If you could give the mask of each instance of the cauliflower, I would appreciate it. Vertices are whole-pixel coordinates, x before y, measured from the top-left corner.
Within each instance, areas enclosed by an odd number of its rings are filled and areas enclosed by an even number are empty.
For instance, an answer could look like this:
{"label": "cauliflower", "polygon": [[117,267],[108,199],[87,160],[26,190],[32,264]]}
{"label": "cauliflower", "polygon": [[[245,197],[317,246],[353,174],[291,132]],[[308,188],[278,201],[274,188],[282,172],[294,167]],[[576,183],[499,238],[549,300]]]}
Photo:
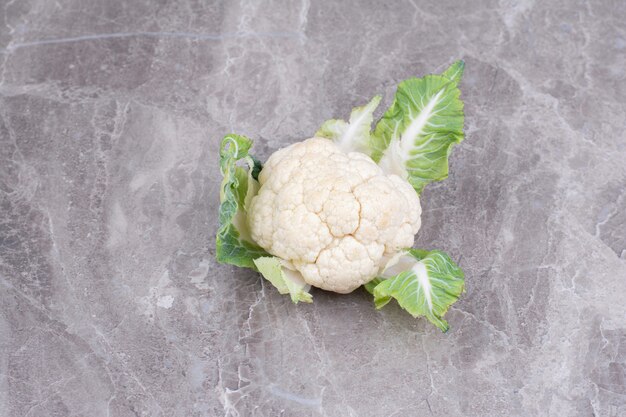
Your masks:
{"label": "cauliflower", "polygon": [[278,150],[263,165],[248,153],[253,143],[246,137],[233,134],[224,137],[220,150],[220,167],[223,179],[220,195],[219,226],[216,239],[216,256],[218,261],[257,270],[282,294],[289,294],[293,302],[312,302],[311,286],[339,293],[349,293],[362,286],[373,295],[376,307],[380,308],[393,299],[414,317],[424,316],[443,331],[449,328],[443,316],[451,304],[457,300],[464,288],[464,274],[447,254],[436,250],[426,251],[411,248],[421,224],[421,210],[419,194],[428,183],[446,178],[448,173],[448,159],[452,146],[463,140],[463,107],[458,86],[465,65],[459,60],[441,74],[409,79],[400,83],[393,102],[372,131],[373,115],[382,98],[377,96],[364,106],[354,108],[348,120],[327,120],[313,137]]}
{"label": "cauliflower", "polygon": [[333,142],[324,138],[311,138],[279,150],[269,158],[259,176],[260,189],[252,201],[247,216],[252,239],[269,253],[291,263],[302,275],[305,282],[316,287],[340,293],[348,293],[375,278],[383,265],[383,260],[390,257],[401,249],[412,246],[419,227],[421,210],[418,196],[408,182],[395,175],[386,175],[378,165],[366,155],[356,152],[345,153]]}

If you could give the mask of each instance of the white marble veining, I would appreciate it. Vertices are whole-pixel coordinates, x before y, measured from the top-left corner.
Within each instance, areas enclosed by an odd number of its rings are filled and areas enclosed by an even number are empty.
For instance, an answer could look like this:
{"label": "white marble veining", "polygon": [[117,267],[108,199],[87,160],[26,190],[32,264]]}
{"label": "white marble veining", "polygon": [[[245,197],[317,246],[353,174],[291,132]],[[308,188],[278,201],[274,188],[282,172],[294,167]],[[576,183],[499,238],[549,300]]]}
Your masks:
{"label": "white marble veining", "polygon": [[[625,416],[626,408],[626,2],[569,0],[393,1],[180,1],[13,0],[1,2],[0,14],[0,416],[186,416],[357,416]],[[217,264],[214,258],[220,178],[217,154],[220,137],[231,131],[251,136],[261,160],[283,145],[308,137],[328,118],[344,116],[379,92],[389,104],[396,84],[404,78],[439,71],[460,57],[467,62],[461,89],[466,108],[466,140],[453,151],[449,180],[425,188],[423,223],[416,246],[449,252],[466,271],[467,292],[448,314],[451,330],[446,334],[391,305],[377,312],[364,290],[344,296],[315,291],[313,305],[294,305],[252,272]]]}

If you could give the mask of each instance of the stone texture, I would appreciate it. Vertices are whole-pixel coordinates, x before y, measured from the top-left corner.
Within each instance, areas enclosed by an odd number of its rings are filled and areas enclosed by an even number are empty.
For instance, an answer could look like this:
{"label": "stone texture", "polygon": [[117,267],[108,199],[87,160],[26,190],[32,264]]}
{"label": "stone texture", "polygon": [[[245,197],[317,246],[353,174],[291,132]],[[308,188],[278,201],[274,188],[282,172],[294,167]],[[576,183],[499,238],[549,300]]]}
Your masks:
{"label": "stone texture", "polygon": [[[344,1],[181,1],[13,0],[2,2],[0,108],[0,416],[17,416],[621,416],[626,413],[626,1]],[[313,305],[293,305],[251,272],[216,264],[214,258],[219,182],[217,151],[220,137],[231,130],[255,138],[257,155],[264,159],[277,148],[311,135],[326,118],[347,116],[349,109],[382,92],[388,104],[398,80],[440,70],[459,57],[467,62],[462,88],[466,109],[467,138],[452,154],[450,179],[428,187],[423,196],[424,216],[416,246],[443,249],[459,260],[467,275],[467,292],[447,315],[453,329],[446,334],[390,305],[378,313],[363,290],[344,296],[315,291]]]}

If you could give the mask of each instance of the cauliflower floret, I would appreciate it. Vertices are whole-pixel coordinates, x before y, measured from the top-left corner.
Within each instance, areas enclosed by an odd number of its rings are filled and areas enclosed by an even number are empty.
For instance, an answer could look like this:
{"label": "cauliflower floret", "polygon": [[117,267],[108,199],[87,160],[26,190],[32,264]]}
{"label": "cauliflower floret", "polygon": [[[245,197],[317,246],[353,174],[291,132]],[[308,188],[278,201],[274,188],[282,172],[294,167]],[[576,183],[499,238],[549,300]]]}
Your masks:
{"label": "cauliflower floret", "polygon": [[421,210],[419,198],[409,183],[395,175],[387,175],[366,155],[353,152],[346,154],[331,141],[323,138],[312,138],[279,150],[269,158],[259,176],[260,190],[252,200],[247,216],[252,238],[269,253],[290,262],[302,275],[307,284],[339,293],[348,293],[374,278],[388,258],[402,248],[411,247],[421,223]]}

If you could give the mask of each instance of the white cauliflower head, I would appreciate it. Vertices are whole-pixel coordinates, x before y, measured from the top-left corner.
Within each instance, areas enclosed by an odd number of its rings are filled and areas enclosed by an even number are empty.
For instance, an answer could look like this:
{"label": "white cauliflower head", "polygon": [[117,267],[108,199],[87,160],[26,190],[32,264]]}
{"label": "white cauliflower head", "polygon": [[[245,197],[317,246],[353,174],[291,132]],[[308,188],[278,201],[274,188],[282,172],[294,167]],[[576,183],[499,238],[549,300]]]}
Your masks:
{"label": "white cauliflower head", "polygon": [[311,138],[279,150],[270,157],[259,175],[260,190],[251,202],[247,216],[252,239],[269,253],[291,263],[302,275],[305,282],[313,286],[340,293],[348,293],[376,277],[386,260],[401,249],[412,246],[420,225],[421,208],[418,195],[408,182],[395,175],[388,175],[366,155],[358,152],[345,153],[333,141],[323,138]]}

